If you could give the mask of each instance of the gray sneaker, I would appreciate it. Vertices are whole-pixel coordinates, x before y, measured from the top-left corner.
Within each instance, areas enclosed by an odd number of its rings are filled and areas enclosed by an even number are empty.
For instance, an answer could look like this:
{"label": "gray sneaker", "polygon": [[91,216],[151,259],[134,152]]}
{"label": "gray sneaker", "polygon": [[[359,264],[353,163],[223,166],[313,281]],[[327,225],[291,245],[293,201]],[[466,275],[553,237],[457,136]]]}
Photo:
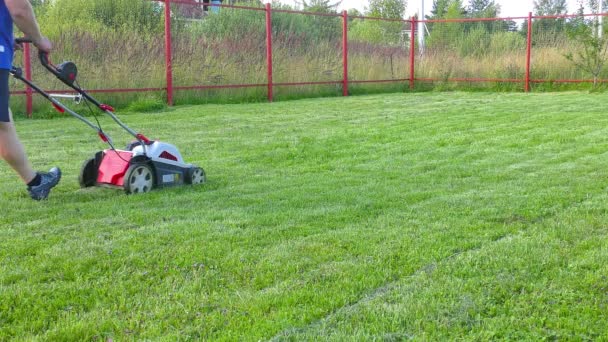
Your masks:
{"label": "gray sneaker", "polygon": [[51,189],[58,184],[61,178],[61,172],[59,168],[53,167],[48,173],[44,173],[40,172],[41,180],[40,184],[36,186],[28,187],[28,192],[31,198],[35,200],[42,200],[47,199]]}

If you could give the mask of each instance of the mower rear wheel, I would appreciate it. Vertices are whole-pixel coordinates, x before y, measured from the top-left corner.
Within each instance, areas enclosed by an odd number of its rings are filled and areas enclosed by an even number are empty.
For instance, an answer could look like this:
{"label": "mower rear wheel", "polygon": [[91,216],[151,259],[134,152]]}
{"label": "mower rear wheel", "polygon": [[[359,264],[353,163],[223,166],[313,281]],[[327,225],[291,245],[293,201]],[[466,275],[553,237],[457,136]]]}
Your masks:
{"label": "mower rear wheel", "polygon": [[199,167],[192,167],[192,168],[188,170],[186,181],[189,184],[201,184],[205,182],[206,181],[206,177],[205,173],[203,169]]}
{"label": "mower rear wheel", "polygon": [[98,168],[96,164],[96,158],[92,157],[84,162],[81,169],[79,176],[79,183],[81,188],[91,187],[96,185],[97,178],[98,174]]}
{"label": "mower rear wheel", "polygon": [[127,170],[124,180],[124,188],[126,193],[128,194],[145,193],[150,191],[154,188],[155,180],[154,173],[152,168],[149,164],[145,163],[137,163],[130,166]]}

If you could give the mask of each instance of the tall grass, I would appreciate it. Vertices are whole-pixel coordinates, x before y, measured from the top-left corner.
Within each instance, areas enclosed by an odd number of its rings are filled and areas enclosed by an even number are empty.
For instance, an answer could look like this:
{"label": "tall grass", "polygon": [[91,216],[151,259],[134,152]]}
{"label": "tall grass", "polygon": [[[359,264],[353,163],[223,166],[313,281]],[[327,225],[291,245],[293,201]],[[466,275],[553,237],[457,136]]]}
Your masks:
{"label": "tall grass", "polygon": [[[60,17],[55,5],[41,13],[43,27],[55,44],[54,61],[71,60],[76,62],[80,70],[79,81],[85,89],[159,88],[155,92],[108,93],[95,95],[121,109],[133,102],[162,101],[166,96],[166,83],[162,13],[155,12],[153,21],[140,14],[155,7],[137,6],[132,14],[122,14],[117,10],[103,12],[116,13],[112,20],[88,11],[81,16],[92,21],[84,27],[80,19],[57,23]],[[263,86],[229,89],[177,90],[175,97],[177,103],[218,103],[259,101],[265,99],[267,76],[264,11],[222,8],[219,14],[210,14],[195,20],[174,18],[173,23],[172,62],[174,87],[213,87],[240,84],[259,84]],[[464,23],[436,24],[432,28],[425,54],[416,56],[415,77],[421,79],[435,79],[433,83],[419,82],[417,90],[471,89],[522,90],[525,76],[526,42],[521,32],[508,32],[492,27],[492,34],[483,26],[468,26]],[[336,84],[275,88],[276,99],[341,95],[342,65],[341,18],[274,12],[273,17],[273,77],[275,83],[332,82]],[[407,25],[398,24],[385,27],[374,22],[357,19],[349,24],[349,79],[353,81],[407,79],[410,75],[409,34],[394,35]],[[534,34],[532,57],[532,79],[552,80],[589,78],[563,56],[579,47],[563,35],[552,36],[548,32],[536,30]],[[351,94],[408,90],[404,83],[395,81],[379,84],[364,83],[352,85]],[[46,89],[66,89],[34,61],[34,80]],[[513,83],[475,83],[450,81],[458,78],[515,79],[522,81]],[[538,85],[535,89],[585,88],[589,85],[560,85],[550,82]],[[24,112],[23,97],[14,96],[12,106],[18,115]],[[50,110],[47,103],[37,97],[34,110],[41,112]],[[80,4],[71,9],[75,17],[87,7]],[[131,18],[132,24],[114,25],[116,21]],[[13,83],[12,90],[22,90],[24,85]],[[75,0],[61,0],[67,4]]]}

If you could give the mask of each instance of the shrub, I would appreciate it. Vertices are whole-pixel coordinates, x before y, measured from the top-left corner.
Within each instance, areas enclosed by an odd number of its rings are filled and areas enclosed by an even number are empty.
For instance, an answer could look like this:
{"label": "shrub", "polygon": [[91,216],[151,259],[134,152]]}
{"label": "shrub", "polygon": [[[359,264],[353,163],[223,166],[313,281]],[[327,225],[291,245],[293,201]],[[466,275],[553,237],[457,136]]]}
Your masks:
{"label": "shrub", "polygon": [[525,50],[526,46],[526,39],[517,32],[499,32],[491,35],[490,40],[489,51],[499,55],[509,51]]}
{"label": "shrub", "polygon": [[44,29],[45,33],[50,34],[73,28],[87,31],[109,29],[109,30],[154,33],[163,31],[163,12],[160,3],[143,0],[100,0],[92,1],[70,0],[54,0],[39,11],[39,20]]}
{"label": "shrub", "polygon": [[461,56],[466,56],[470,55],[475,56],[480,56],[485,55],[488,51],[490,47],[490,35],[484,27],[480,26],[471,31],[463,37],[462,41],[459,45],[460,51]]}

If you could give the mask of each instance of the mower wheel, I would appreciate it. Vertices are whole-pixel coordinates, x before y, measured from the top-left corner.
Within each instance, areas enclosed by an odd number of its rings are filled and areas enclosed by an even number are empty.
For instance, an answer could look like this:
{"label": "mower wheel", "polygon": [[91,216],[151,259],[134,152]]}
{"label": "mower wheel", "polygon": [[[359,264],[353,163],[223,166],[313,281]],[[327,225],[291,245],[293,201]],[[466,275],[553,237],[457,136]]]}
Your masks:
{"label": "mower wheel", "polygon": [[97,178],[98,174],[98,168],[96,164],[96,158],[92,157],[84,162],[81,169],[79,176],[79,183],[81,188],[91,187],[96,185]]}
{"label": "mower wheel", "polygon": [[187,171],[186,183],[195,185],[196,184],[201,184],[205,182],[206,181],[206,177],[205,173],[203,169],[198,167],[193,167]]}
{"label": "mower wheel", "polygon": [[145,163],[137,163],[130,165],[125,174],[124,183],[124,189],[127,194],[144,193],[151,191],[153,189],[155,182],[155,178],[154,173],[152,168],[149,164]]}

